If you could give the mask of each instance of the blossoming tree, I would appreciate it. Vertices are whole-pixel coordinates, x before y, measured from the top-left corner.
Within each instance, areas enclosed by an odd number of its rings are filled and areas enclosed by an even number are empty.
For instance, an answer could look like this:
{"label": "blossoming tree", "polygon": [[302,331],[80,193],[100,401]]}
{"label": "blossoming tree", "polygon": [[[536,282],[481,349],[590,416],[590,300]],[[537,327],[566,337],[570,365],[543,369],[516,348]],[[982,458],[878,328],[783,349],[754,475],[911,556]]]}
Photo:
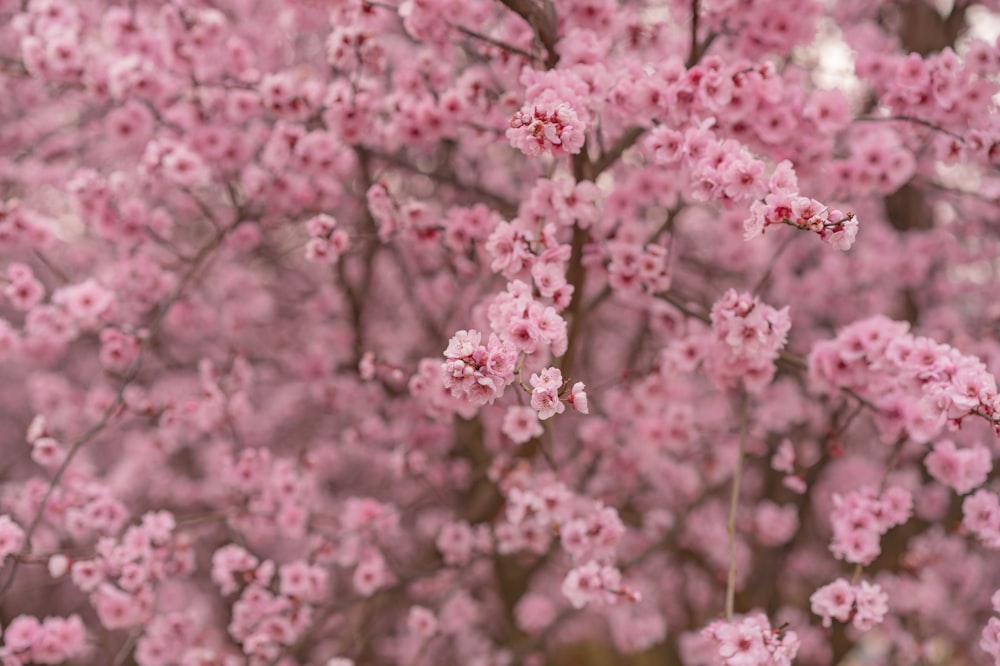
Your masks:
{"label": "blossoming tree", "polygon": [[1000,485],[992,463],[1000,452],[1000,398],[993,373],[1000,363],[1000,116],[996,0],[272,0],[0,0],[0,626],[0,664],[207,665],[676,664],[694,665],[835,664],[854,657],[882,664],[1000,664]]}

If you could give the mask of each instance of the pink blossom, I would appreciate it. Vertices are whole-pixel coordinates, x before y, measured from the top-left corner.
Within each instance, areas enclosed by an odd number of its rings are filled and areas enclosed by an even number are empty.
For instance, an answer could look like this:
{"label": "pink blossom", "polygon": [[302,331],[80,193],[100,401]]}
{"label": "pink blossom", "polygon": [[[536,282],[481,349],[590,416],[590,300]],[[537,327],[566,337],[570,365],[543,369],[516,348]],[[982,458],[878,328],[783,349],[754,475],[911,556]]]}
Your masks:
{"label": "pink blossom", "polygon": [[0,515],[0,562],[4,561],[9,556],[19,552],[24,544],[25,534],[22,528],[7,515]]}
{"label": "pink blossom", "polygon": [[92,596],[94,605],[103,626],[109,630],[131,627],[144,621],[144,615],[139,598],[108,583],[103,583],[94,591]]}
{"label": "pink blossom", "polygon": [[853,621],[854,626],[863,631],[869,630],[876,624],[881,623],[888,610],[888,596],[879,585],[861,581],[860,585],[855,588],[855,595],[856,610]]}
{"label": "pink blossom", "polygon": [[541,420],[546,420],[557,414],[562,414],[565,410],[565,405],[560,398],[557,390],[549,387],[540,386],[533,389],[531,396],[531,407],[538,411],[538,418]]}
{"label": "pink blossom", "polygon": [[982,631],[979,647],[991,657],[995,660],[1000,660],[1000,619],[991,616]]}
{"label": "pink blossom", "polygon": [[619,599],[628,598],[635,600],[639,599],[634,592],[630,592],[621,586],[621,573],[614,567],[598,565],[594,560],[584,565],[570,570],[562,584],[562,592],[570,601],[574,608],[581,608],[588,604],[604,605],[617,603]]}
{"label": "pink blossom", "polygon": [[533,408],[512,406],[506,412],[502,428],[504,434],[517,444],[522,444],[533,438],[541,436],[544,432],[544,428],[539,421],[538,413]]}
{"label": "pink blossom", "polygon": [[369,597],[389,582],[389,575],[385,562],[381,555],[376,552],[370,552],[364,556],[354,572],[353,583],[355,591],[363,597]]}
{"label": "pink blossom", "polygon": [[958,450],[951,440],[943,440],[935,445],[932,452],[925,458],[925,464],[930,474],[937,480],[952,488],[960,494],[965,494],[984,483],[992,468],[989,451],[979,443],[971,448]]}
{"label": "pink blossom", "polygon": [[583,382],[576,382],[572,388],[570,394],[567,398],[568,403],[581,413],[585,414],[589,414],[588,399]]}
{"label": "pink blossom", "polygon": [[854,587],[843,578],[839,578],[835,581],[820,588],[810,597],[811,609],[813,613],[821,616],[824,627],[831,627],[831,617],[841,622],[847,622],[850,618],[854,605],[856,593]]}
{"label": "pink blossom", "polygon": [[283,564],[278,570],[279,588],[284,595],[297,598],[309,603],[319,603],[326,597],[328,575],[326,571],[320,568],[300,561]]}

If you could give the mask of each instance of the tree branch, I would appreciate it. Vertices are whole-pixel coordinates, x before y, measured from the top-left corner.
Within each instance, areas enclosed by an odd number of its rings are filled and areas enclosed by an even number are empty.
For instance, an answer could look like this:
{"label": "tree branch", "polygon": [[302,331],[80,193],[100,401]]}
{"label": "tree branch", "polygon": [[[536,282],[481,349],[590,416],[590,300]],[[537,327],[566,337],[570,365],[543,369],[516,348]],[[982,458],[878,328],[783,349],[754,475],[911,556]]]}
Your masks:
{"label": "tree branch", "polygon": [[558,65],[559,57],[555,47],[558,40],[555,24],[555,17],[543,7],[530,0],[500,0],[504,5],[523,18],[532,28],[547,53],[547,57],[544,61],[546,68],[551,69]]}

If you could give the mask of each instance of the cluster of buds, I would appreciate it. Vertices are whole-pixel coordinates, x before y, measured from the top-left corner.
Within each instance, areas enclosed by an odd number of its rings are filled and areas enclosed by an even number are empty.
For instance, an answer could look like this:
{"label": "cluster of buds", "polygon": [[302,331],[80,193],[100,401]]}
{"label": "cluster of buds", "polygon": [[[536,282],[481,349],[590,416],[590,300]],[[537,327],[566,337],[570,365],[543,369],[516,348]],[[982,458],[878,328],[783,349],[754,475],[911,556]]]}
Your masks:
{"label": "cluster of buds", "polygon": [[512,144],[530,158],[549,151],[556,156],[576,154],[580,152],[585,140],[584,126],[576,112],[566,103],[549,102],[524,107],[515,113],[509,122],[509,128],[505,134]]}

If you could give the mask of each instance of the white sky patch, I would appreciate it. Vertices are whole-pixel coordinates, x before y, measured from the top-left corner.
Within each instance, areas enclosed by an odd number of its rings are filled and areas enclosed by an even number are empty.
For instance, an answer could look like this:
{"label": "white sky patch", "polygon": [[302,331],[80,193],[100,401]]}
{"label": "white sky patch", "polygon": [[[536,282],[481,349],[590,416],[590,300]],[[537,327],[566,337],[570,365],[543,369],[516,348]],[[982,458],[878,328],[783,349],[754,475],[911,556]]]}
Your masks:
{"label": "white sky patch", "polygon": [[967,10],[966,20],[969,28],[968,35],[971,37],[981,39],[991,44],[995,43],[1000,34],[1000,15],[981,6],[975,5]]}

